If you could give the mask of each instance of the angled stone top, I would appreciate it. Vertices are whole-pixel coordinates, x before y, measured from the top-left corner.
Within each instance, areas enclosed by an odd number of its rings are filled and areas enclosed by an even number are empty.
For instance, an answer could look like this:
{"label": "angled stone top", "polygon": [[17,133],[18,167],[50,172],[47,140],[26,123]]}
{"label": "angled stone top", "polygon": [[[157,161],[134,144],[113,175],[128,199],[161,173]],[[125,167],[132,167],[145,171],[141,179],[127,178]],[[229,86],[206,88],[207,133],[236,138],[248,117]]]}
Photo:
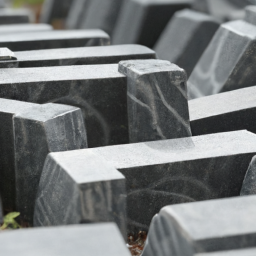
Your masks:
{"label": "angled stone top", "polygon": [[17,114],[20,110],[24,111],[27,108],[35,107],[37,105],[34,103],[30,103],[19,101],[12,100],[1,98],[0,99],[0,106],[1,112],[8,113]]}
{"label": "angled stone top", "polygon": [[245,15],[244,20],[249,23],[253,25],[256,25],[256,6],[254,5],[249,5],[251,6],[247,6],[245,9]]}
{"label": "angled stone top", "polygon": [[241,89],[209,96],[207,96],[192,100],[189,101],[189,105],[190,119],[191,121],[209,117],[214,116],[220,115],[226,113],[238,111],[252,108],[256,108],[256,86],[245,88]]}
{"label": "angled stone top", "polygon": [[69,175],[75,182],[81,185],[84,183],[97,182],[102,181],[113,180],[124,179],[124,176],[119,172],[110,164],[98,155],[90,151],[78,150],[74,150],[76,151],[71,151],[52,153],[51,152],[50,157],[54,159],[56,163],[60,165]]}
{"label": "angled stone top", "polygon": [[47,24],[12,24],[8,25],[8,24],[6,25],[0,25],[0,33],[3,34],[17,33],[32,32],[44,31],[48,31],[53,29],[51,25]]}
{"label": "angled stone top", "polygon": [[203,253],[195,254],[195,256],[255,256],[256,254],[256,248],[250,248],[248,249],[243,249],[231,250],[215,252],[207,253]]}
{"label": "angled stone top", "polygon": [[254,152],[256,149],[256,135],[244,130],[243,131],[239,131],[206,135],[194,137],[160,141],[122,145],[102,147],[101,148],[85,149],[98,154],[107,160],[116,168],[127,168],[141,166],[148,166],[157,164],[178,162],[184,160],[191,160],[211,158],[222,156],[226,154],[231,155],[237,155],[237,154]]}
{"label": "angled stone top", "polygon": [[193,0],[134,0],[134,1],[144,5],[148,5],[161,4],[182,4],[187,3],[192,4],[193,2]]}
{"label": "angled stone top", "polygon": [[179,11],[175,13],[175,16],[178,17],[196,21],[200,22],[205,21],[211,21],[216,20],[217,23],[219,23],[219,21],[217,21],[217,19],[207,14],[200,12],[189,9],[186,9]]}
{"label": "angled stone top", "polygon": [[0,48],[0,61],[16,60],[17,59],[15,55],[12,51],[7,48]]}

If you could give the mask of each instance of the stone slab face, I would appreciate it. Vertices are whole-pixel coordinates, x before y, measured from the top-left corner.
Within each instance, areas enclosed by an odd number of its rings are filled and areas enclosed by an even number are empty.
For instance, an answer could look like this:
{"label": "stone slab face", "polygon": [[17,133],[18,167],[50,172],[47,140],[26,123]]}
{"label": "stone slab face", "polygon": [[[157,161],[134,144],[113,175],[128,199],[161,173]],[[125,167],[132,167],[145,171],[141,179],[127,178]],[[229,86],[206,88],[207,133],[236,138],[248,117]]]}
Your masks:
{"label": "stone slab face", "polygon": [[140,45],[118,45],[114,46],[80,47],[74,48],[52,49],[46,50],[24,51],[18,52],[14,52],[17,57],[18,66],[23,68],[26,67],[58,66],[77,65],[109,64],[116,63],[122,60],[139,59],[151,59],[156,58],[155,52],[148,48]]}
{"label": "stone slab face", "polygon": [[175,12],[182,9],[190,7],[192,0],[160,0],[162,1],[154,0],[132,0],[130,1],[125,1],[120,11],[120,13],[116,23],[117,24],[113,33],[113,44],[136,43],[144,45],[152,48],[167,24]]}
{"label": "stone slab face", "polygon": [[203,202],[189,203],[164,207],[160,212],[158,216],[156,216],[152,222],[146,246],[142,255],[147,256],[159,255],[164,256],[175,255],[191,256],[195,253],[222,251],[240,249],[246,249],[255,246],[256,230],[256,224],[255,220],[256,212],[256,196],[238,197],[230,199],[214,200]]}
{"label": "stone slab face", "polygon": [[43,49],[66,48],[74,47],[95,46],[109,45],[109,37],[106,33],[101,30],[67,30],[63,31],[59,30],[57,31],[53,31],[41,31],[32,33],[28,32],[21,33],[7,34],[3,37],[0,38],[0,47],[6,47],[13,51],[25,51]]}
{"label": "stone slab face", "polygon": [[187,94],[186,75],[185,71],[174,64],[172,64],[168,61],[156,60],[132,60],[130,61],[123,61],[119,63],[119,72],[127,76],[127,99],[128,109],[129,131],[129,139],[131,143],[168,139],[187,137],[191,136],[189,120]]}
{"label": "stone slab face", "polygon": [[218,198],[230,197],[239,195],[243,180],[250,161],[255,154],[256,148],[256,136],[246,131],[236,131],[238,132],[223,133],[187,138],[113,146],[90,149],[86,149],[101,156],[123,174],[126,178],[127,196],[127,207],[128,231],[132,231],[147,230],[153,216],[165,205],[206,200]]}
{"label": "stone slab face", "polygon": [[[65,227],[44,228],[24,229],[11,232],[1,232],[0,237],[2,244],[1,250],[3,254],[12,256],[17,254],[21,256],[42,256],[46,255],[53,256],[70,256],[74,255],[74,251],[76,256],[103,256],[101,255],[110,256],[129,256],[130,254],[118,229],[113,223],[104,223],[100,224],[77,225]],[[16,241],[16,245],[14,247],[12,241]]]}
{"label": "stone slab face", "polygon": [[111,36],[112,36],[113,31],[117,23],[118,16],[120,12],[120,10],[123,4],[126,0],[91,0],[89,4],[86,6],[87,8],[83,15],[79,28],[84,29],[94,29],[96,28],[101,29],[107,33]]}
{"label": "stone slab face", "polygon": [[0,48],[0,68],[13,68],[18,67],[17,57],[15,56],[14,52],[11,51],[7,48]]}
{"label": "stone slab face", "polygon": [[128,130],[127,103],[127,86],[126,77],[118,72],[118,64],[111,64],[109,65],[75,66],[58,67],[28,68],[21,69],[17,68],[9,69],[0,69],[0,75],[2,78],[0,82],[0,97],[4,98],[13,99],[40,104],[49,102],[66,104],[76,106],[82,110],[87,130],[88,140],[89,147],[129,143]]}
{"label": "stone slab face", "polygon": [[34,226],[44,226],[61,225],[100,222],[116,222],[126,240],[126,195],[125,180],[124,176],[113,167],[106,161],[99,156],[88,151],[78,150],[65,152],[49,154],[46,160],[39,186],[35,208],[34,221]]}
{"label": "stone slab face", "polygon": [[194,255],[196,256],[252,256],[256,255],[256,248],[250,248],[248,249],[244,249],[232,250],[216,252],[204,253],[200,253]]}
{"label": "stone slab face", "polygon": [[30,12],[27,10],[18,10],[5,8],[1,8],[0,11],[0,23],[1,25],[8,24],[24,23],[28,23],[30,22],[30,18],[31,12]]}
{"label": "stone slab face", "polygon": [[225,23],[218,28],[218,30],[194,69],[188,81],[188,96],[192,99],[227,91],[238,89],[255,85],[256,81],[254,73],[254,68],[256,64],[254,60],[254,55],[256,39],[256,26],[253,25],[241,20]]}
{"label": "stone slab face", "polygon": [[232,131],[245,129],[251,132],[256,133],[256,122],[254,118],[256,111],[256,87],[254,86],[252,87],[246,88],[232,91],[204,97],[192,100],[189,101],[190,124],[193,136],[222,132]]}
{"label": "stone slab face", "polygon": [[256,26],[256,6],[254,5],[250,5],[251,6],[247,6],[245,9],[245,15],[244,20],[249,23]]}
{"label": "stone slab face", "polygon": [[4,34],[20,33],[27,32],[32,32],[45,31],[49,31],[53,29],[52,26],[51,26],[47,24],[13,24],[9,25],[0,25],[0,31],[1,35]]}
{"label": "stone slab face", "polygon": [[158,58],[168,60],[184,69],[189,77],[195,66],[198,61],[214,35],[219,26],[219,22],[215,19],[209,15],[194,11],[192,10],[187,9],[180,11],[176,12],[173,17],[169,22],[158,40],[154,48],[157,54]]}
{"label": "stone slab face", "polygon": [[4,223],[3,222],[3,211],[1,198],[0,196],[0,224]]}

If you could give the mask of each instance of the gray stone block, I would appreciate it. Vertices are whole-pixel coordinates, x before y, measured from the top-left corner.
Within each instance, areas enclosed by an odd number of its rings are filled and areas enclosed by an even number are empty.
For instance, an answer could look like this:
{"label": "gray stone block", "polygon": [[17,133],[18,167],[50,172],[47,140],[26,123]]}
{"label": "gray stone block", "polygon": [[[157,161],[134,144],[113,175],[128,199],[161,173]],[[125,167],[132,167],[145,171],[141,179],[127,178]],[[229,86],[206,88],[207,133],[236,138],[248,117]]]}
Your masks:
{"label": "gray stone block", "polygon": [[253,25],[241,20],[230,22],[221,25],[197,64],[188,81],[188,94],[191,99],[233,90],[256,85],[256,79],[254,71],[256,64],[254,56],[255,52],[256,36],[256,26]]}
{"label": "gray stone block", "polygon": [[256,254],[256,248],[250,248],[248,249],[241,249],[235,250],[221,251],[217,252],[203,253],[195,254],[195,256],[255,256]]}
{"label": "gray stone block", "polygon": [[126,240],[126,195],[125,180],[124,176],[113,167],[106,161],[99,156],[89,151],[77,150],[73,151],[49,154],[45,163],[38,191],[35,207],[34,222],[34,226],[44,226],[61,225],[85,223],[104,222],[116,222]]}
{"label": "gray stone block", "polygon": [[255,195],[256,193],[256,157],[254,156],[251,161],[245,176],[241,190],[240,195],[242,196],[251,195]]}
{"label": "gray stone block", "polygon": [[127,204],[129,231],[147,230],[152,218],[164,205],[205,200],[228,197],[239,195],[248,165],[256,151],[256,135],[245,131],[237,131],[235,132],[223,133],[194,137],[170,140],[150,142],[86,149],[101,156],[111,164],[124,175],[126,179],[127,195]]}
{"label": "gray stone block", "polygon": [[241,249],[248,249],[255,246],[256,232],[256,223],[255,219],[256,213],[256,196],[238,197],[230,199],[214,200],[203,202],[190,203],[170,206],[165,207],[160,211],[159,215],[155,217],[151,224],[148,239],[142,256],[170,256],[191,256],[195,253],[211,252]]}
{"label": "gray stone block", "polygon": [[155,52],[148,48],[140,45],[117,45],[117,46],[83,47],[71,48],[55,49],[28,51],[14,52],[17,57],[17,65],[20,67],[31,67],[54,66],[81,65],[104,64],[108,64],[117,63],[122,60],[139,59],[149,59],[156,58]]}
{"label": "gray stone block", "polygon": [[[65,227],[43,228],[25,229],[14,231],[1,232],[0,236],[1,242],[1,253],[4,255],[13,256],[18,254],[20,256],[73,256],[74,254],[77,256],[130,256],[129,252],[120,233],[117,228],[113,223],[106,223],[102,224],[76,225]],[[15,246],[13,246],[13,241],[15,241]]]}
{"label": "gray stone block", "polygon": [[168,60],[184,69],[189,77],[195,66],[198,61],[214,35],[220,24],[212,16],[191,10],[187,9],[180,11],[176,12],[173,17],[169,22],[165,29],[161,35],[154,48],[159,58],[162,59]]}
{"label": "gray stone block", "polygon": [[54,30],[52,31],[42,31],[30,33],[30,32],[19,33],[7,34],[0,38],[0,47],[6,47],[13,51],[25,51],[43,49],[64,48],[77,47],[90,46],[94,46],[109,45],[109,36],[104,32],[100,30],[67,30],[63,31],[59,30]]}
{"label": "gray stone block", "polygon": [[83,17],[79,26],[79,28],[86,29],[98,28],[103,30],[111,36],[109,37],[111,37],[116,24],[118,17],[118,15],[123,4],[126,0],[91,0],[87,6],[87,10],[84,12]]}
{"label": "gray stone block", "polygon": [[47,24],[13,24],[9,25],[0,25],[0,31],[1,35],[6,34],[18,33],[29,32],[49,31],[52,30],[52,26],[51,26]]}
{"label": "gray stone block", "polygon": [[247,6],[245,9],[245,15],[244,20],[249,23],[256,26],[256,6],[254,5],[250,5],[251,6]]}
{"label": "gray stone block", "polygon": [[256,86],[251,87],[232,91],[204,97],[198,99],[190,100],[189,103],[190,123],[193,136],[214,133],[232,131],[245,129],[251,132],[256,133],[256,121],[254,117],[256,113]]}
{"label": "gray stone block", "polygon": [[127,98],[129,129],[129,139],[132,143],[165,139],[181,138],[191,136],[188,108],[187,93],[187,87],[186,83],[187,79],[185,71],[174,64],[172,64],[168,61],[156,60],[132,60],[130,61],[121,61],[119,64],[119,71],[128,77],[127,82]]}
{"label": "gray stone block", "polygon": [[31,18],[32,13],[27,10],[18,10],[6,8],[1,8],[0,11],[0,23],[1,25],[8,24],[25,23],[29,23]]}
{"label": "gray stone block", "polygon": [[1,198],[0,196],[0,226],[3,222],[3,211]]}
{"label": "gray stone block", "polygon": [[122,7],[116,23],[116,26],[113,33],[113,44],[136,43],[141,44],[152,48],[167,24],[175,12],[182,9],[190,7],[192,0],[166,0],[162,1],[154,0],[132,0],[128,1],[125,1]]}

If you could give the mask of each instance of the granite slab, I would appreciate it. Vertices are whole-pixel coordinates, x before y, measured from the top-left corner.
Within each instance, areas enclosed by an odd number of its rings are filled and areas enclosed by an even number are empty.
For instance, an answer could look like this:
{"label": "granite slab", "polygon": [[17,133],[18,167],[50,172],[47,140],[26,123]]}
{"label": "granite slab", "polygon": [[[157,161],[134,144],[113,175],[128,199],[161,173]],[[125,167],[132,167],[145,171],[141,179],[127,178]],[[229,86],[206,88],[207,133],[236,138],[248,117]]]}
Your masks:
{"label": "granite slab", "polygon": [[11,24],[7,25],[0,25],[0,31],[1,35],[6,34],[20,33],[27,32],[34,32],[45,31],[49,31],[53,29],[52,26],[51,26],[47,24]]}
{"label": "granite slab", "polygon": [[22,9],[17,9],[5,8],[1,8],[0,11],[0,23],[1,25],[8,24],[28,23],[30,22],[30,19],[32,19],[32,12],[28,11],[30,10]]}

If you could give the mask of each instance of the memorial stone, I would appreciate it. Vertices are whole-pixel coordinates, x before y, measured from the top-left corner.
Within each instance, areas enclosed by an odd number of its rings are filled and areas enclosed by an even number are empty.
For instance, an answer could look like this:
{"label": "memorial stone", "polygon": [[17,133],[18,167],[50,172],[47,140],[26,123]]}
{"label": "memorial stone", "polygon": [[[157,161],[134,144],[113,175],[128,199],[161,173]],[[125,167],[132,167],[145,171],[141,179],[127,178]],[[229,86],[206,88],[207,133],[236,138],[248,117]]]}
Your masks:
{"label": "memorial stone", "polygon": [[54,30],[52,31],[42,31],[30,33],[30,32],[19,33],[7,34],[0,38],[0,47],[7,47],[13,51],[25,51],[42,49],[63,48],[77,47],[90,46],[94,46],[109,45],[109,36],[104,32],[100,30],[72,30],[58,31]]}
{"label": "memorial stone", "polygon": [[256,254],[256,248],[250,248],[248,249],[241,249],[235,250],[221,251],[217,252],[203,253],[195,254],[195,256],[255,256]]}
{"label": "memorial stone", "polygon": [[187,79],[185,71],[169,61],[157,60],[131,60],[129,61],[121,61],[119,64],[119,72],[127,76],[127,102],[128,110],[129,132],[129,141],[133,143],[139,142],[178,138],[191,136],[188,108],[187,93],[187,87],[186,83]]}
{"label": "memorial stone", "polygon": [[0,23],[1,25],[6,24],[26,23],[29,23],[31,18],[32,13],[25,9],[23,11],[22,9],[18,10],[6,8],[0,8]]}
{"label": "memorial stone", "polygon": [[229,199],[215,200],[211,200],[203,202],[197,202],[164,207],[160,212],[153,220],[151,224],[148,239],[144,250],[142,256],[170,256],[191,256],[197,253],[224,251],[240,249],[248,249],[255,246],[256,230],[256,196],[238,197]]}
{"label": "memorial stone", "polygon": [[254,57],[255,46],[256,42],[256,26],[242,20],[235,21],[222,24],[218,30],[197,64],[188,81],[188,94],[191,99],[233,90],[255,85],[256,81],[254,73],[254,68],[256,64]]}
{"label": "memorial stone", "polygon": [[47,24],[13,24],[9,25],[0,25],[0,33],[1,35],[6,34],[20,33],[27,32],[33,32],[44,31],[48,31],[52,30],[52,26],[51,26]]}
{"label": "memorial stone", "polygon": [[247,6],[245,9],[245,16],[244,20],[247,22],[256,26],[256,6],[250,5],[251,6]]}
{"label": "memorial stone", "polygon": [[208,45],[215,33],[219,26],[219,22],[211,16],[202,13],[187,9],[180,11],[176,12],[173,17],[170,21],[161,35],[154,48],[159,58],[162,59],[168,60],[184,69],[189,77],[199,59]]}
{"label": "memorial stone", "polygon": [[254,156],[251,161],[248,169],[245,176],[241,190],[240,195],[242,196],[251,195],[255,195],[256,193],[256,157]]}
{"label": "memorial stone", "polygon": [[239,130],[245,129],[251,132],[256,133],[256,121],[254,117],[256,113],[256,86],[247,88],[241,89],[200,98],[189,101],[190,125],[191,125],[192,135],[195,136],[206,134]]}
{"label": "memorial stone", "polygon": [[24,229],[8,232],[0,232],[1,248],[1,254],[11,256],[17,255],[22,256],[73,256],[71,255],[82,256],[130,256],[129,252],[119,231],[115,224],[111,223],[101,223],[103,224],[98,224],[76,225],[63,227],[45,228]]}
{"label": "memorial stone", "polygon": [[14,53],[7,48],[0,48],[0,68],[11,68],[18,67],[17,61],[16,61],[17,59]]}
{"label": "memorial stone", "polygon": [[85,223],[102,222],[116,222],[126,240],[126,195],[125,180],[124,176],[113,167],[106,161],[99,156],[88,151],[72,151],[49,154],[46,160],[39,185],[36,203],[33,226],[44,226],[61,225]]}
{"label": "memorial stone", "polygon": [[190,7],[192,0],[132,0],[128,1],[125,1],[120,11],[113,34],[113,44],[136,43],[141,44],[152,48],[167,24],[175,12],[182,9]]}

